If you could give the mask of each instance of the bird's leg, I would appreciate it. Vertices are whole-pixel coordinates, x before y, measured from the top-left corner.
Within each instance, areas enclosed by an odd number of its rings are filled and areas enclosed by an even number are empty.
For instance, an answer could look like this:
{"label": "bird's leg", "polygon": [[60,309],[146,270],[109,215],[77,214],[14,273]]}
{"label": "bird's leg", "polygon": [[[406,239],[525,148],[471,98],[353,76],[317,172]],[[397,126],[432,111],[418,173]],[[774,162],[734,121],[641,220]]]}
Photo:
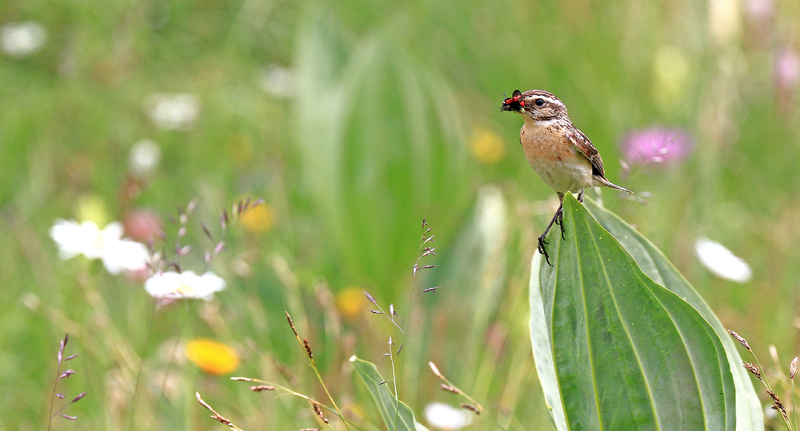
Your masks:
{"label": "bird's leg", "polygon": [[579,193],[577,198],[579,202],[583,203],[584,199],[584,191],[582,188]]}
{"label": "bird's leg", "polygon": [[558,193],[559,198],[561,202],[558,209],[553,217],[542,235],[538,239],[538,250],[545,258],[547,263],[551,266],[553,266],[549,260],[549,256],[544,245],[548,244],[545,239],[549,231],[554,223],[560,225],[561,229],[562,239],[564,239],[563,222],[563,193]]}
{"label": "bird's leg", "polygon": [[565,240],[564,234],[563,217],[563,205],[564,193],[557,193],[560,201],[560,205],[558,211],[557,209],[556,215],[554,219],[555,223],[561,227],[561,234],[562,240]]}

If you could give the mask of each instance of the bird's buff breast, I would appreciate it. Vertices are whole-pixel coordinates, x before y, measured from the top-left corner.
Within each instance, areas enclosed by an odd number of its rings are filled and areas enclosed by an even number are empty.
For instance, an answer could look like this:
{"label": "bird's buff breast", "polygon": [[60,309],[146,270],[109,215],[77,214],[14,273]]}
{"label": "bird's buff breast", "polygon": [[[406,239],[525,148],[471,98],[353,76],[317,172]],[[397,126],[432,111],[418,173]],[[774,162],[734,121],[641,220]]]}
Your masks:
{"label": "bird's buff breast", "polygon": [[525,155],[532,168],[545,183],[559,193],[570,192],[576,193],[592,186],[592,166],[588,159],[580,153],[576,147],[568,142],[557,126],[538,126],[525,124],[521,129],[520,139]]}

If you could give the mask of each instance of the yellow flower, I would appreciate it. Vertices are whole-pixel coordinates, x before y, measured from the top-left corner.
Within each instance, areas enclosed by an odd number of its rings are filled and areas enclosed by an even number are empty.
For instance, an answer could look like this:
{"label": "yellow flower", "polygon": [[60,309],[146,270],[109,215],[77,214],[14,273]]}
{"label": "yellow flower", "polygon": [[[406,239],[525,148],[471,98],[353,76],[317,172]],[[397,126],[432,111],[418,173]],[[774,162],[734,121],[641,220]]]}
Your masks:
{"label": "yellow flower", "polygon": [[94,194],[84,194],[77,198],[74,205],[74,211],[78,220],[86,221],[90,221],[100,226],[106,225],[110,219],[105,202],[104,201],[101,196]]}
{"label": "yellow flower", "polygon": [[230,347],[226,345],[210,339],[198,338],[188,342],[186,346],[186,355],[188,359],[206,373],[216,375],[221,375],[230,373],[239,365],[239,358],[236,352]]}
{"label": "yellow flower", "polygon": [[246,230],[252,233],[262,233],[271,230],[273,226],[274,218],[272,209],[267,205],[262,203],[246,210],[241,217],[240,221]]}
{"label": "yellow flower", "polygon": [[344,318],[349,321],[355,320],[362,312],[364,310],[367,300],[363,293],[363,289],[357,286],[350,286],[336,293],[335,301],[337,309]]}
{"label": "yellow flower", "polygon": [[487,164],[493,164],[498,162],[504,157],[505,149],[502,140],[497,134],[487,129],[479,129],[474,132],[470,141],[472,154],[480,163]]}
{"label": "yellow flower", "polygon": [[676,47],[667,45],[660,48],[655,52],[652,65],[654,77],[654,84],[653,89],[654,95],[661,106],[674,107],[684,99],[682,96],[686,93],[691,75],[690,60],[683,51]]}

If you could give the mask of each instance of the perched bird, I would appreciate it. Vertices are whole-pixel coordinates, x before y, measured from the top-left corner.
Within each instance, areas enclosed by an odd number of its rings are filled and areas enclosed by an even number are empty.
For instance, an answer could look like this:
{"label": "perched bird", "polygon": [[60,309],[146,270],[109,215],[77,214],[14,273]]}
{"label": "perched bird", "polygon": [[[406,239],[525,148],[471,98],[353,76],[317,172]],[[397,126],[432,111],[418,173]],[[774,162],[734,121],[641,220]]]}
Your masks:
{"label": "perched bird", "polygon": [[596,186],[603,186],[630,193],[631,191],[610,182],[605,177],[602,159],[592,142],[579,130],[573,124],[569,118],[564,103],[551,93],[543,90],[530,90],[523,93],[516,89],[511,97],[504,100],[500,111],[510,111],[519,113],[523,117],[524,123],[520,132],[520,142],[526,157],[533,169],[546,184],[555,190],[561,202],[557,211],[544,232],[538,239],[538,249],[552,267],[545,247],[547,234],[554,223],[561,224],[563,199],[566,192],[578,193],[578,201],[582,202],[585,188]]}

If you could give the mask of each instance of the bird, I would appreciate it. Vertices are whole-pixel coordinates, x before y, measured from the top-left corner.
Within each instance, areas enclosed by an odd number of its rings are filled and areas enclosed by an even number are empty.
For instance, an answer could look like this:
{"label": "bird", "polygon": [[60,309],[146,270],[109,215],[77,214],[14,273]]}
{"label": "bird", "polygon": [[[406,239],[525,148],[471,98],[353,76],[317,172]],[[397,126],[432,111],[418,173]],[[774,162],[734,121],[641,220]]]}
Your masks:
{"label": "bird", "polygon": [[522,116],[524,122],[520,132],[520,144],[529,163],[538,176],[557,193],[560,203],[559,208],[543,233],[538,239],[538,251],[544,256],[547,263],[552,266],[546,248],[546,237],[554,223],[561,225],[562,239],[564,232],[562,221],[563,199],[566,192],[577,193],[578,199],[582,203],[585,189],[594,186],[603,186],[629,193],[634,192],[612,183],[606,178],[602,160],[598,150],[587,136],[574,126],[568,115],[566,105],[552,93],[542,90],[531,90],[524,92],[515,89],[511,97],[504,99],[500,111],[516,112]]}

